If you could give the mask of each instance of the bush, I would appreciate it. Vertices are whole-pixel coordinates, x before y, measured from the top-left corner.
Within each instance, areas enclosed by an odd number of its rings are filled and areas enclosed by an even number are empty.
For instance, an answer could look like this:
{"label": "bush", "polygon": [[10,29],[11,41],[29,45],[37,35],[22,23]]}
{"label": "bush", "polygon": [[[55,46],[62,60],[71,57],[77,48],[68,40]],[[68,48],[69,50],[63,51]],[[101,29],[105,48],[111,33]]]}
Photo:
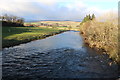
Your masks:
{"label": "bush", "polygon": [[120,56],[118,50],[119,49],[118,46],[119,42],[118,44],[118,31],[117,18],[115,17],[111,17],[116,15],[114,14],[113,16],[113,14],[110,16],[104,17],[100,19],[100,18],[95,19],[97,20],[88,21],[82,24],[80,28],[80,32],[81,30],[83,34],[86,39],[86,42],[89,43],[90,48],[91,47],[95,47],[99,49],[104,50],[108,53],[106,54],[109,54],[110,58],[111,58],[120,63]]}

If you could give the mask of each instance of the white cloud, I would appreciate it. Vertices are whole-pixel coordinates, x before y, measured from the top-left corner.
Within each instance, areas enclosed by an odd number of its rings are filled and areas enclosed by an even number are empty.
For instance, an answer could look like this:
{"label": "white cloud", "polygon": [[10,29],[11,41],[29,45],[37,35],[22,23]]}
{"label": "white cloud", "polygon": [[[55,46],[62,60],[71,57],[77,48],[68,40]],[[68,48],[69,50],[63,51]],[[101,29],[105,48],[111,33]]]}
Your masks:
{"label": "white cloud", "polygon": [[[2,0],[0,5],[0,9],[1,9],[3,13],[7,13],[19,16],[21,16],[27,19],[47,19],[51,20],[49,19],[57,20],[55,19],[66,20],[75,20],[82,19],[85,15],[91,13],[89,14],[95,13],[96,15],[100,15],[100,14],[105,12],[108,10],[103,10],[93,5],[94,6],[89,6],[84,2],[89,0],[83,0],[85,1],[80,0]],[[104,1],[102,2],[106,1],[110,2],[111,1],[116,1],[116,2],[119,0],[90,0],[93,1]]]}

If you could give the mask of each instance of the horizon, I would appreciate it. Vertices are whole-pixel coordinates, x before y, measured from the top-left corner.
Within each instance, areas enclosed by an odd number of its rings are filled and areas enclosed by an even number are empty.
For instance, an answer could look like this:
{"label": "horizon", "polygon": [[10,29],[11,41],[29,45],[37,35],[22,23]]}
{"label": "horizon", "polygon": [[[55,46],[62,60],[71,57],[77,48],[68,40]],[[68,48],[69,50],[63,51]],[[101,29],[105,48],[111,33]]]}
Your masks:
{"label": "horizon", "polygon": [[68,21],[77,22],[81,22],[83,20],[79,21],[81,20],[28,20],[24,22],[35,22],[48,21],[59,21],[57,22],[62,21]]}

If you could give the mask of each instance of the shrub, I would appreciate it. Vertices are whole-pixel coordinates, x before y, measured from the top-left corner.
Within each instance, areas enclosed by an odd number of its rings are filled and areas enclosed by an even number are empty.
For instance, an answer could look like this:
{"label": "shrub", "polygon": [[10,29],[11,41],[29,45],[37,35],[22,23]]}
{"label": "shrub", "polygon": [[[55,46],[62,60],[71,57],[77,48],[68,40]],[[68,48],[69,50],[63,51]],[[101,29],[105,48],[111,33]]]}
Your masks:
{"label": "shrub", "polygon": [[95,47],[99,49],[103,49],[102,50],[104,49],[110,57],[111,58],[120,63],[120,56],[118,50],[119,49],[118,46],[119,43],[118,38],[118,31],[117,18],[116,14],[110,13],[108,14],[110,15],[107,14],[104,16],[98,18],[94,20],[88,21],[82,24],[80,28],[80,32],[81,30],[84,36],[87,40],[85,40],[89,43],[90,47]]}

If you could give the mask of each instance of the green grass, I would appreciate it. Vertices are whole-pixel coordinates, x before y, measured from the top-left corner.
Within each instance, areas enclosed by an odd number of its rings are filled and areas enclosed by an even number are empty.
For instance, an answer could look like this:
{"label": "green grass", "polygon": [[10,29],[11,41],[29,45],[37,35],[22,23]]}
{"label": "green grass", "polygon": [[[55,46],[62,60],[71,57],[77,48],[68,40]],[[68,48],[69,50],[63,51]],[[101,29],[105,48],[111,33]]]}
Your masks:
{"label": "green grass", "polygon": [[2,47],[5,48],[3,47],[8,47],[16,45],[23,43],[28,42],[33,40],[42,39],[48,36],[54,35],[63,31],[64,30],[58,29],[47,28],[33,27],[3,27],[2,30]]}

